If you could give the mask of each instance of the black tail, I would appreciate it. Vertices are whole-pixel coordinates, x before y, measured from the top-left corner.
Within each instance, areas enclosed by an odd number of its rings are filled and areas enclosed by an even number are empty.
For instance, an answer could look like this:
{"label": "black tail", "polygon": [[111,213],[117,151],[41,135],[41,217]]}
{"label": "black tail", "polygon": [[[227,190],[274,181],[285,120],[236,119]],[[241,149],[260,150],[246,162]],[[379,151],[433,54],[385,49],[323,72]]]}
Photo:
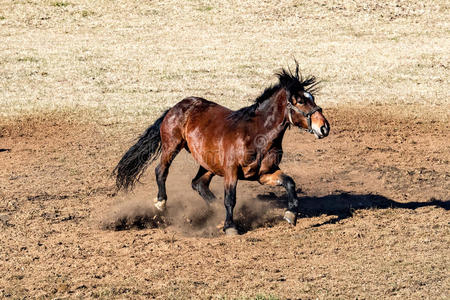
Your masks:
{"label": "black tail", "polygon": [[162,122],[169,110],[166,110],[160,118],[155,121],[139,138],[139,139],[123,156],[113,171],[113,175],[116,176],[116,186],[118,190],[123,189],[127,190],[132,189],[150,163],[157,159],[161,152],[161,145],[160,128]]}

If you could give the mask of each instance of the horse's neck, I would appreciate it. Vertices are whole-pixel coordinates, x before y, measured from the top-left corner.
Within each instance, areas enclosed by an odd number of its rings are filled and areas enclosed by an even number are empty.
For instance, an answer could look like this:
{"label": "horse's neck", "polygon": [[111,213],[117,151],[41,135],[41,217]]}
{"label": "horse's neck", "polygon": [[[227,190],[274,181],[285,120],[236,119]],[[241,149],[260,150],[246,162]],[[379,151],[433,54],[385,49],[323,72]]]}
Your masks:
{"label": "horse's neck", "polygon": [[282,138],[288,126],[286,119],[286,93],[284,89],[282,89],[274,94],[271,98],[265,101],[261,106],[260,115],[262,126],[262,130],[265,131],[265,135],[271,139],[275,140],[276,139]]}

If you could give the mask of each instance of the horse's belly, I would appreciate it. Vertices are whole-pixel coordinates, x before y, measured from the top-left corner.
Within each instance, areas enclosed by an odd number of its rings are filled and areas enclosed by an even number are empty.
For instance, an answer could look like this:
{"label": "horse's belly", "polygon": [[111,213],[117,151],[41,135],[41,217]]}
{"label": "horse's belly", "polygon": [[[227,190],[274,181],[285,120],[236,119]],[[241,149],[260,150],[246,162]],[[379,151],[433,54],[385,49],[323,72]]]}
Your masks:
{"label": "horse's belly", "polygon": [[194,142],[189,143],[188,139],[188,147],[191,154],[196,161],[203,167],[209,171],[215,174],[215,175],[224,176],[223,163],[223,153],[222,155],[218,149],[208,148],[203,145],[199,145]]}

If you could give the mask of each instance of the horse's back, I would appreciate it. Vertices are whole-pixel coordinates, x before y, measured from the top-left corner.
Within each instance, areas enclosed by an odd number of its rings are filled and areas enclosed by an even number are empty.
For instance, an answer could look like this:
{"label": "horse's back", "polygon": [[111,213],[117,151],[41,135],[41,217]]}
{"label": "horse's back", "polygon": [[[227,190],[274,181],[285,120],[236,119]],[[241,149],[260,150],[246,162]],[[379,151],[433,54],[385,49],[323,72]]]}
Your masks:
{"label": "horse's back", "polygon": [[226,122],[228,117],[233,111],[214,102],[198,97],[189,97],[182,100],[169,110],[162,123],[161,128],[161,133],[162,137],[166,136],[175,137],[181,137],[186,140],[189,132],[200,130],[205,133],[210,132],[214,132],[221,129],[223,130],[226,126]]}
{"label": "horse's back", "polygon": [[188,97],[177,103],[168,113],[163,122],[163,126],[172,128],[177,127],[183,132],[183,138],[186,138],[186,133],[200,127],[204,129],[210,129],[220,127],[223,125],[228,116],[232,111],[229,109],[214,102],[198,97]]}

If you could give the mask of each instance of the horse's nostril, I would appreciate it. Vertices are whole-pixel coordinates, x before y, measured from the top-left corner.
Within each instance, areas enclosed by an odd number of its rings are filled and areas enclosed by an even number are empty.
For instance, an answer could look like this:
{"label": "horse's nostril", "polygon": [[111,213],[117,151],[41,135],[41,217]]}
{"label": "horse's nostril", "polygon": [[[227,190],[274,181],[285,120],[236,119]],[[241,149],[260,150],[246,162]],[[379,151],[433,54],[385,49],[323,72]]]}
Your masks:
{"label": "horse's nostril", "polygon": [[327,136],[329,132],[329,130],[327,126],[325,125],[321,127],[320,130],[323,136]]}

